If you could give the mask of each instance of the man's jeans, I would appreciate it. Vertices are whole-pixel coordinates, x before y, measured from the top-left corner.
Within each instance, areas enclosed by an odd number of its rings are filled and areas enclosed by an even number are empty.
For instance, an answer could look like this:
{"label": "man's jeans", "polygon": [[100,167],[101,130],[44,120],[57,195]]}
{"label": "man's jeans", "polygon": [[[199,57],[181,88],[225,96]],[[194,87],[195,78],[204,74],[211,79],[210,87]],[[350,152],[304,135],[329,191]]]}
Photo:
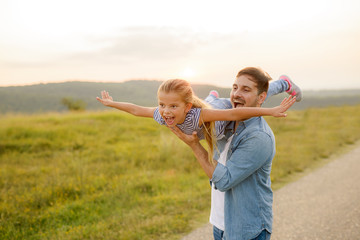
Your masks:
{"label": "man's jeans", "polygon": [[[214,240],[221,240],[223,239],[224,231],[221,230],[214,226],[213,227],[213,232]],[[253,240],[270,240],[271,235],[268,231],[264,229],[256,238],[252,239]]]}
{"label": "man's jeans", "polygon": [[271,234],[265,229],[255,238],[251,240],[270,240]]}
{"label": "man's jeans", "polygon": [[213,227],[213,232],[214,240],[221,240],[223,239],[224,231],[221,230],[214,226]]}

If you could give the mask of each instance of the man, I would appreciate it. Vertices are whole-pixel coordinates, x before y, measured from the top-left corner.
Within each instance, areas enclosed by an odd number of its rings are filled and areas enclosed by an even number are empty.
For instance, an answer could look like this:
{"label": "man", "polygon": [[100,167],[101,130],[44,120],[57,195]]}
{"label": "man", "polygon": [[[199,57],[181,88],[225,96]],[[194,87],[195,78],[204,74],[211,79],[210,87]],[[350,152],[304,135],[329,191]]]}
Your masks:
{"label": "man", "polygon": [[[213,166],[207,160],[207,151],[203,148],[195,134],[187,136],[175,128],[171,129],[178,137],[191,147],[199,163],[211,181],[213,187],[212,198],[212,207],[210,221],[214,226],[214,239],[220,239],[233,240],[269,239],[272,231],[272,221],[273,217],[272,208],[273,199],[270,176],[272,161],[275,154],[275,139],[272,131],[266,122],[262,117],[255,117],[243,121],[231,122],[226,126],[225,137],[217,141],[217,146],[221,154],[216,154]],[[233,108],[248,107],[260,107],[266,98],[270,78],[268,74],[257,68],[250,67],[241,70],[236,77],[230,96],[231,103]],[[225,193],[214,198],[214,190]]]}

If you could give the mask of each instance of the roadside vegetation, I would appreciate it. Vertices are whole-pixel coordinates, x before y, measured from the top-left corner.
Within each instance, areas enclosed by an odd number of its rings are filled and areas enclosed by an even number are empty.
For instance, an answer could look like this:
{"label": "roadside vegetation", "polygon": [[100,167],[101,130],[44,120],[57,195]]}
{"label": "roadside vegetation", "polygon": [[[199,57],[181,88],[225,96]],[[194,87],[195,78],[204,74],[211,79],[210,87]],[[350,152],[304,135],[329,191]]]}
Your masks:
{"label": "roadside vegetation", "polygon": [[[61,114],[57,113],[36,115],[0,115],[0,239],[153,239],[178,239],[201,223],[207,222],[210,205],[210,190],[209,181],[198,165],[190,150],[167,129],[158,125],[152,119],[136,118],[122,112],[74,112]],[[272,175],[273,187],[277,189],[298,174],[320,165],[333,155],[342,151],[360,140],[360,105],[355,106],[335,107],[290,111],[286,119],[266,118],[275,133],[277,145],[277,153],[273,163]]]}

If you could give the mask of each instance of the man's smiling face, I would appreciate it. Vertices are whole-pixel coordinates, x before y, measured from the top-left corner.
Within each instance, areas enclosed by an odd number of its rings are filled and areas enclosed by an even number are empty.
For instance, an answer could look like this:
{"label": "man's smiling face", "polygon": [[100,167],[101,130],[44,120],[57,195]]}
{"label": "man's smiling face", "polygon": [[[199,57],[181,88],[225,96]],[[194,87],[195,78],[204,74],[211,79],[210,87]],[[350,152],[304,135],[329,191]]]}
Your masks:
{"label": "man's smiling face", "polygon": [[[258,91],[257,84],[253,81],[249,79],[252,78],[248,75],[241,75],[235,79],[230,96],[231,101],[233,108],[246,107],[260,107],[264,99],[260,96],[264,93],[258,95]],[[265,96],[266,98],[266,93]]]}

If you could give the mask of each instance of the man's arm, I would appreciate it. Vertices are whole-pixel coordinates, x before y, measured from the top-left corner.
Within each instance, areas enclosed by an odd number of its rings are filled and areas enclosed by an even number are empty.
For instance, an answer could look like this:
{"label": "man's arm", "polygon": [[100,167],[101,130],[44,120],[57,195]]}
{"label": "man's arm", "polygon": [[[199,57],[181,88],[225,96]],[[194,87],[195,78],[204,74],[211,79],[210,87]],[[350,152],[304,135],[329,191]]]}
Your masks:
{"label": "man's arm", "polygon": [[176,127],[169,129],[191,148],[195,156],[206,174],[218,190],[223,191],[227,191],[244,180],[260,168],[273,153],[273,146],[271,138],[266,134],[262,132],[253,132],[247,139],[237,146],[232,155],[227,161],[225,166],[214,161],[214,165],[212,165],[207,161],[208,157],[208,153],[201,145],[195,131],[191,136],[186,134]]}
{"label": "man's arm", "polygon": [[272,141],[270,136],[263,132],[259,131],[254,131],[244,140],[243,140],[233,149],[232,154],[226,161],[226,166],[219,164],[214,172],[211,180],[214,185],[215,183],[215,188],[221,191],[226,191],[232,188],[238,184],[243,181],[251,175],[264,166],[265,162],[272,158],[274,153],[274,144]]}
{"label": "man's arm", "polygon": [[215,160],[213,166],[212,164],[208,162],[208,153],[205,148],[201,145],[197,136],[197,133],[195,132],[194,131],[192,135],[188,135],[184,133],[177,127],[172,127],[174,128],[168,128],[177,136],[191,148],[196,158],[206,174],[211,180],[212,176],[217,164]]}

